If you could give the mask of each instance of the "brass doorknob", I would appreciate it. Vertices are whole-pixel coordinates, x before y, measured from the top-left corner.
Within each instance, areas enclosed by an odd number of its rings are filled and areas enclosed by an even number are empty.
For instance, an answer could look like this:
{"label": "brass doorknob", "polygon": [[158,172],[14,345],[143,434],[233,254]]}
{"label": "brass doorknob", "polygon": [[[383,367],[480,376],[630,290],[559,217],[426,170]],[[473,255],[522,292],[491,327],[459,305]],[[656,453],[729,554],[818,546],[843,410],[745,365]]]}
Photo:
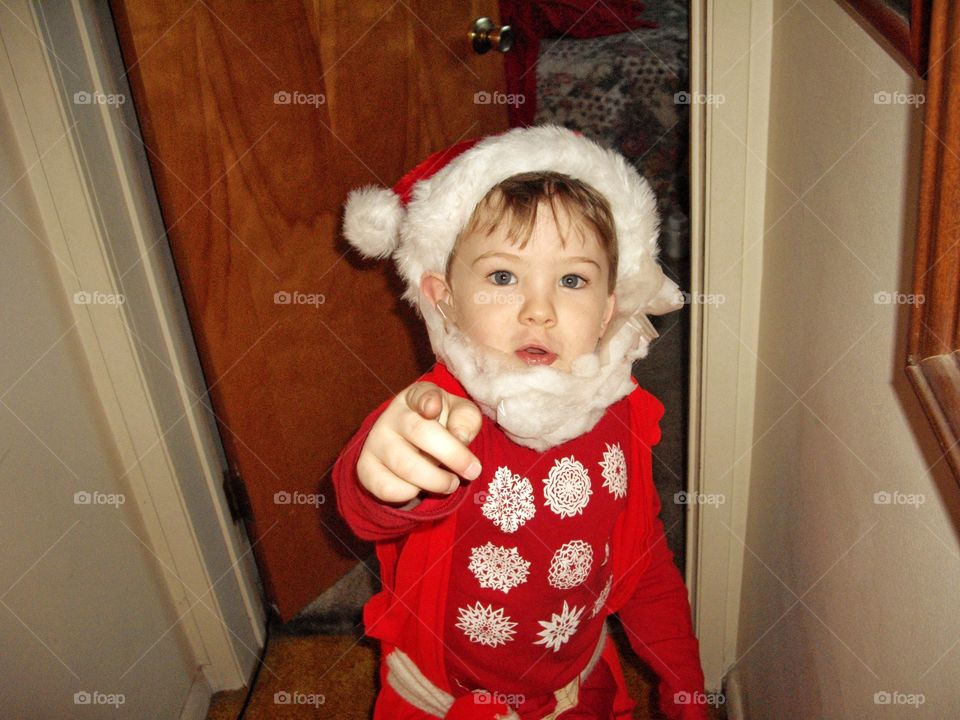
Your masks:
{"label": "brass doorknob", "polygon": [[511,26],[497,26],[488,17],[480,17],[474,21],[468,36],[472,43],[474,50],[477,54],[484,54],[493,49],[505,54],[512,48],[514,40],[514,34]]}

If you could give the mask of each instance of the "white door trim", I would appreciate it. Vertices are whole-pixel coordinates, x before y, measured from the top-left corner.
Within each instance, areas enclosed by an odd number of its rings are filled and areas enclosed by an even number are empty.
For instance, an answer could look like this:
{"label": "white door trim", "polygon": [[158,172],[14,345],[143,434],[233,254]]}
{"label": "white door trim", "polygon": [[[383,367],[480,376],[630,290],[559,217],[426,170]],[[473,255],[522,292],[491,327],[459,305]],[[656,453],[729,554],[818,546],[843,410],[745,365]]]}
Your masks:
{"label": "white door trim", "polygon": [[[122,467],[125,481],[142,518],[142,527],[131,529],[153,558],[178,618],[178,624],[212,692],[244,686],[263,646],[265,611],[258,591],[256,571],[246,536],[231,520],[222,490],[223,457],[212,416],[202,400],[206,393],[143,150],[130,128],[139,132],[107,4],[87,0],[47,3],[31,0],[7,0],[4,23],[0,24],[0,88],[27,171],[21,182],[29,183],[36,198],[42,232],[34,235],[53,256]],[[76,293],[100,293],[125,300],[120,306],[91,304]],[[125,98],[126,103],[83,102],[77,91]]]}
{"label": "white door trim", "polygon": [[691,306],[693,328],[690,383],[689,486],[704,502],[690,504],[687,540],[687,575],[707,689],[718,690],[727,671],[735,664],[753,433],[766,175],[766,155],[773,17],[771,0],[692,0],[691,5],[691,118],[692,260],[691,293],[706,300]]}

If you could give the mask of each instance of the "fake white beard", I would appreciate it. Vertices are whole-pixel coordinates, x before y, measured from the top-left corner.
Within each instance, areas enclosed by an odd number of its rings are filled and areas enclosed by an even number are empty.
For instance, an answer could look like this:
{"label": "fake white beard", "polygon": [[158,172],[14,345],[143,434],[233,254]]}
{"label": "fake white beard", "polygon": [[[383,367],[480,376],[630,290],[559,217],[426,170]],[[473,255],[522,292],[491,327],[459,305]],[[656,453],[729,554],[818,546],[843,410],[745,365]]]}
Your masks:
{"label": "fake white beard", "polygon": [[518,366],[515,358],[476,343],[451,322],[445,320],[430,302],[421,295],[420,305],[434,352],[466,390],[484,414],[498,424],[515,443],[541,452],[588,432],[596,425],[608,407],[632,391],[631,369],[634,360],[646,357],[650,341],[659,335],[643,313],[630,317],[614,317],[596,351],[575,358],[568,372],[546,365]]}

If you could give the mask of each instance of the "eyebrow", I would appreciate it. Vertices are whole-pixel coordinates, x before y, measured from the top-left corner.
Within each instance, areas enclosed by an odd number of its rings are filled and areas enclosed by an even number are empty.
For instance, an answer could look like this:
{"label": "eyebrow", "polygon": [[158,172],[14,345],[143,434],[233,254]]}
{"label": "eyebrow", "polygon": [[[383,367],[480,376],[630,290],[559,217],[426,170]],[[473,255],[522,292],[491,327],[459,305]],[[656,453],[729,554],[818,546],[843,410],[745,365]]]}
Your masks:
{"label": "eyebrow", "polygon": [[[523,258],[518,255],[514,254],[499,252],[494,252],[490,251],[479,256],[471,263],[471,267],[480,261],[488,258],[499,257],[524,262]],[[599,270],[601,269],[600,265],[593,259],[583,256],[565,256],[560,258],[561,260],[575,262],[592,264]]]}

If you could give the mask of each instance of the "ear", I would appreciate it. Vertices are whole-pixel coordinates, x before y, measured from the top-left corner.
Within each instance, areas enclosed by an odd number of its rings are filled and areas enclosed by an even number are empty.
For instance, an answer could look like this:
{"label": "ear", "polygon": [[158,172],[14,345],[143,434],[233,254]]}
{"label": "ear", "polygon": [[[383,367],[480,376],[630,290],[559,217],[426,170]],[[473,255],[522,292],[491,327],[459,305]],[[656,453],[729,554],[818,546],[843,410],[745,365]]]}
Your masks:
{"label": "ear", "polygon": [[429,299],[432,304],[436,308],[438,304],[445,301],[449,304],[451,301],[451,291],[445,277],[437,272],[427,271],[421,276],[420,285],[420,292]]}
{"label": "ear", "polygon": [[616,306],[616,293],[611,293],[608,297],[601,326],[600,338],[602,338],[614,313]]}

